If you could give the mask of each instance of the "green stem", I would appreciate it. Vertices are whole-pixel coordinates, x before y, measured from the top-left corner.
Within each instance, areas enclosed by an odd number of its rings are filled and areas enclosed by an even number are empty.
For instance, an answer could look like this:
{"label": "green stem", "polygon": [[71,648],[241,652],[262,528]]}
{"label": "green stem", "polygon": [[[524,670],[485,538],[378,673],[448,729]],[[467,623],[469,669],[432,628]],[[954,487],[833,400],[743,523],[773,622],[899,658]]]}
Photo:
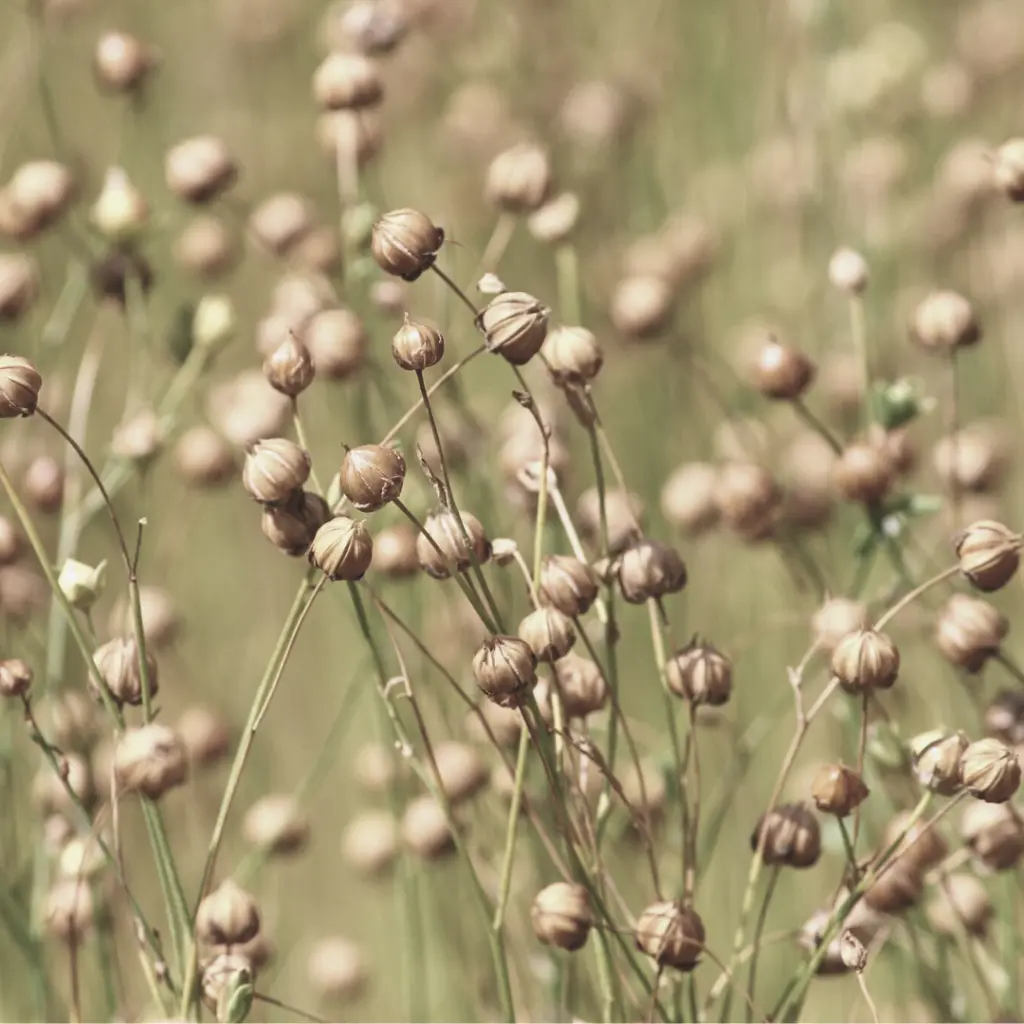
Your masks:
{"label": "green stem", "polygon": [[498,901],[492,925],[493,930],[499,932],[503,929],[506,910],[510,894],[517,832],[523,796],[523,791],[530,744],[530,736],[527,729],[521,730],[514,777],[513,790],[506,830],[506,840],[500,876]]}
{"label": "green stem", "polygon": [[781,865],[775,865],[770,874],[761,907],[756,921],[752,943],[754,950],[749,963],[747,989],[747,1018],[748,1022],[752,1020],[752,1009],[756,995],[756,984],[757,968],[762,938],[767,918],[769,906],[781,873]]}

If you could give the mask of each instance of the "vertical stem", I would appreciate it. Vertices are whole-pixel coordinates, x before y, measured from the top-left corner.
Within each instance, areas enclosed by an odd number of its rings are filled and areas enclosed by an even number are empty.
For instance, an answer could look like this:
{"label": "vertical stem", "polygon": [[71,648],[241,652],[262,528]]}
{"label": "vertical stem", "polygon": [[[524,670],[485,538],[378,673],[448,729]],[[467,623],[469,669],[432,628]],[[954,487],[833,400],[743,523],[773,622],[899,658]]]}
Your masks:
{"label": "vertical stem", "polygon": [[582,318],[579,285],[579,266],[577,253],[573,242],[566,242],[559,245],[555,251],[556,273],[560,315],[564,323],[576,325],[580,323]]}
{"label": "vertical stem", "polygon": [[851,295],[849,299],[849,310],[851,329],[851,334],[860,364],[862,373],[863,397],[862,407],[863,411],[863,424],[866,429],[871,423],[870,389],[871,383],[871,363],[868,343],[864,305],[862,297],[858,295]]}

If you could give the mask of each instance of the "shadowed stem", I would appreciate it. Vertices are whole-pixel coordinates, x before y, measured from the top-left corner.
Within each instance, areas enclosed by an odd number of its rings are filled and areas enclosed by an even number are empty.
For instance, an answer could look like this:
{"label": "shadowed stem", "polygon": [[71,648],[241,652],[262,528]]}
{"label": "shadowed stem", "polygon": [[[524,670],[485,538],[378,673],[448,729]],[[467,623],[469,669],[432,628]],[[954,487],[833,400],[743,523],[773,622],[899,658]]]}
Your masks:
{"label": "shadowed stem", "polygon": [[475,304],[468,297],[456,282],[435,263],[432,263],[430,269],[439,276],[452,291],[472,313],[474,318],[474,323],[478,320],[480,313]]}

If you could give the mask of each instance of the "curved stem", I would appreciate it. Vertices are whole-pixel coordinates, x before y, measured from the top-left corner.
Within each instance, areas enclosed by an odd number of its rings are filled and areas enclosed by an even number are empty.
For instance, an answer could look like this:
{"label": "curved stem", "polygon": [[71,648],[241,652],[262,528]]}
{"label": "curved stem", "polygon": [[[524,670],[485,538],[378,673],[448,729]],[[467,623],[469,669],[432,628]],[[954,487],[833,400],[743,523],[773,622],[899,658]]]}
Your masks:
{"label": "curved stem", "polygon": [[882,615],[874,625],[873,630],[879,631],[903,609],[932,587],[937,585],[959,573],[959,566],[955,565],[941,572],[913,589],[906,594]]}

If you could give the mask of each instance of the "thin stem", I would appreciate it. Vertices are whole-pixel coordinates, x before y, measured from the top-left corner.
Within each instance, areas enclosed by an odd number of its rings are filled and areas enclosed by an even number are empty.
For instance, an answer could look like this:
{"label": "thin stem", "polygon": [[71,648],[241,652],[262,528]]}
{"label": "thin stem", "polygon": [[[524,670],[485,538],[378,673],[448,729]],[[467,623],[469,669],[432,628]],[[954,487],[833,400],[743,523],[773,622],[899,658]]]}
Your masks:
{"label": "thin stem", "polygon": [[[871,694],[869,690],[865,690],[862,698],[857,763],[857,774],[863,780],[869,718],[869,710]],[[861,815],[861,806],[859,802],[854,811],[854,823],[852,840],[851,844],[853,849],[854,856],[852,860],[854,870],[856,874],[856,860],[855,853],[860,831]]]}
{"label": "thin stem", "polygon": [[530,736],[528,730],[522,729],[520,736],[514,778],[513,789],[506,829],[506,840],[500,875],[498,900],[492,927],[494,931],[500,932],[504,926],[505,914],[510,894],[517,832],[523,796],[526,768],[530,746]]}
{"label": "thin stem", "polygon": [[808,426],[824,440],[836,455],[842,455],[844,449],[842,443],[832,432],[806,405],[802,399],[796,399],[792,403],[795,412],[806,422]]}
{"label": "thin stem", "polygon": [[750,959],[747,986],[748,1021],[752,1020],[751,1012],[756,996],[756,981],[757,969],[761,939],[767,919],[768,909],[781,873],[781,865],[774,865],[768,879],[768,883],[755,925],[752,943],[754,952]]}
{"label": "thin stem", "polygon": [[953,531],[960,530],[961,507],[960,464],[959,455],[960,449],[959,424],[959,398],[957,349],[953,347],[948,358],[949,388],[950,398],[948,408],[948,418],[946,426],[951,449],[951,467],[949,486]]}
{"label": "thin stem", "polygon": [[480,312],[475,305],[468,297],[454,280],[441,269],[436,262],[431,265],[430,269],[440,277],[445,283],[472,313],[475,321],[479,318]]}
{"label": "thin stem", "polygon": [[959,566],[955,565],[944,570],[913,589],[906,594],[883,614],[874,625],[873,630],[879,631],[901,611],[928,590],[933,587],[956,575],[959,571]]}
{"label": "thin stem", "polygon": [[[297,443],[311,457],[311,450],[299,411],[298,396],[292,396],[292,408],[293,422],[296,433]],[[316,493],[322,496],[326,493],[319,480],[315,469],[311,463],[310,474],[310,479],[315,489]]]}
{"label": "thin stem", "polygon": [[864,426],[869,426],[871,421],[870,400],[870,388],[872,379],[864,303],[860,295],[851,295],[848,304],[852,339],[861,369],[862,378],[863,400],[862,414]]}
{"label": "thin stem", "polygon": [[841,816],[836,816],[836,820],[850,869],[851,877],[855,879],[859,871],[855,848],[855,839],[851,837],[844,820]]}
{"label": "thin stem", "polygon": [[474,274],[474,279],[478,279],[483,273],[492,271],[498,266],[513,236],[517,221],[516,216],[504,210],[498,218],[479,264]]}
{"label": "thin stem", "polygon": [[293,1005],[259,992],[253,992],[253,999],[282,1010],[316,1024],[327,1024],[326,1020],[308,1011],[299,1008]]}

